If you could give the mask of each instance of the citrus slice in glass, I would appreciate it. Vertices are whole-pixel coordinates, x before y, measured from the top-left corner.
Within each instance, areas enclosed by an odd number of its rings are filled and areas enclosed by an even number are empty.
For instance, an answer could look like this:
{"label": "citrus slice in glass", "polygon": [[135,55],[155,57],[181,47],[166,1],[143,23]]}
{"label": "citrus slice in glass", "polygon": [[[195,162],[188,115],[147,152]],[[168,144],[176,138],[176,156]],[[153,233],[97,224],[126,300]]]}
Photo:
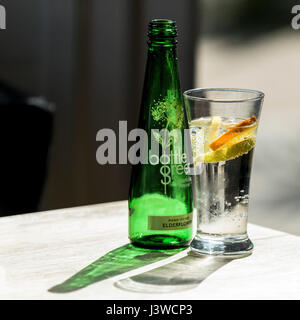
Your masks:
{"label": "citrus slice in glass", "polygon": [[[198,153],[195,159],[195,163],[196,165],[202,162],[215,162],[226,161],[234,159],[242,155],[247,153],[254,148],[256,140],[255,132],[256,134],[257,125],[256,118],[252,117],[238,124],[233,127],[210,144],[210,148],[212,144],[215,148],[215,149],[207,151],[207,149],[202,153]],[[249,124],[243,127],[239,127],[243,122]],[[251,123],[249,123],[251,119]]]}
{"label": "citrus slice in glass", "polygon": [[221,117],[217,116],[212,116],[211,124],[210,125],[206,127],[206,132],[204,133],[205,137],[204,148],[204,152],[206,152],[210,151],[209,145],[215,140],[218,138],[220,128],[222,121]]}
{"label": "citrus slice in glass", "polygon": [[222,135],[211,143],[210,144],[209,146],[211,150],[215,151],[219,148],[226,144],[229,141],[235,138],[236,137],[240,137],[242,133],[244,136],[247,135],[251,134],[257,127],[256,116],[253,116],[247,119],[246,119],[235,125],[229,130]]}
{"label": "citrus slice in glass", "polygon": [[205,155],[199,157],[198,161],[205,162],[215,162],[226,161],[234,159],[247,153],[253,149],[255,145],[256,140],[255,136],[252,136],[235,142],[231,141],[231,143],[229,143],[220,148],[215,151],[208,152],[204,154]]}

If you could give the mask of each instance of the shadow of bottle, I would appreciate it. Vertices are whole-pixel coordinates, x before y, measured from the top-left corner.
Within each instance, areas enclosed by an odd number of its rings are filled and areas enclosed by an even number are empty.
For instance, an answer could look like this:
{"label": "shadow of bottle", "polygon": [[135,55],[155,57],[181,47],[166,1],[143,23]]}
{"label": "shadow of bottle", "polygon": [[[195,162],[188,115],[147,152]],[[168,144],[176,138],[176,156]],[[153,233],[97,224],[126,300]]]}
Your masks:
{"label": "shadow of bottle", "polygon": [[108,279],[113,277],[136,269],[168,258],[186,249],[187,248],[179,248],[163,250],[159,249],[148,249],[136,247],[131,244],[127,244],[109,252],[92,263],[62,283],[51,288],[47,291],[54,293],[66,293],[81,289],[94,283]]}
{"label": "shadow of bottle", "polygon": [[192,289],[199,285],[204,280],[213,273],[231,261],[232,259],[208,256],[203,256],[195,255],[190,251],[188,255],[171,263],[132,277],[120,280],[114,283],[116,287],[127,291],[147,293],[165,293],[183,291]]}

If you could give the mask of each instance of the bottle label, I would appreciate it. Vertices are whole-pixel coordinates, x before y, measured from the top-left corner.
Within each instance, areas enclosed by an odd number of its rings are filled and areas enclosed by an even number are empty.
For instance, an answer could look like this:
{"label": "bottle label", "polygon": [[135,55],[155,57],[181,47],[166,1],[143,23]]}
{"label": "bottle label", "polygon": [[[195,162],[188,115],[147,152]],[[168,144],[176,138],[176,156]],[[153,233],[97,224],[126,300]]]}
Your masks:
{"label": "bottle label", "polygon": [[148,230],[175,230],[184,229],[192,227],[193,212],[187,214],[175,216],[148,216]]}

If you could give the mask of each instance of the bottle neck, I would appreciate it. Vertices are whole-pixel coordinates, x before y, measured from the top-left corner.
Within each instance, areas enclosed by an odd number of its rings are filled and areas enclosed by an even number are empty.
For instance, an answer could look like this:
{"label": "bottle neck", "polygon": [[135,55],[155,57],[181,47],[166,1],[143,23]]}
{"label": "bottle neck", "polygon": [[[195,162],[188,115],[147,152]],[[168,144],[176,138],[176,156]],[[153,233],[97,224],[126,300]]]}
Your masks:
{"label": "bottle neck", "polygon": [[167,19],[154,19],[149,23],[148,30],[148,39],[149,37],[148,45],[151,47],[171,47],[176,46],[177,42],[176,38],[177,36],[177,29],[175,21],[174,21]]}
{"label": "bottle neck", "polygon": [[167,84],[174,89],[178,89],[180,86],[179,81],[178,70],[177,47],[175,42],[169,44],[165,40],[163,44],[151,41],[153,42],[147,44],[149,45],[148,49],[148,61],[147,63],[148,71],[155,74],[152,81],[159,81],[160,78],[164,83],[162,84],[166,85]]}
{"label": "bottle neck", "polygon": [[144,91],[143,93],[145,104],[150,106],[151,111],[156,104],[163,103],[174,104],[175,101],[181,101],[181,95],[180,82],[178,70],[177,51],[176,43],[169,45],[164,42],[164,45],[159,45],[155,42],[149,43],[147,65],[146,70]]}
{"label": "bottle neck", "polygon": [[178,71],[177,52],[177,43],[176,39],[177,31],[174,22],[167,20],[155,20],[151,25],[148,34],[149,39],[148,44],[148,55],[143,96],[147,105],[152,106],[160,102],[174,100],[180,100],[181,95],[179,75]]}
{"label": "bottle neck", "polygon": [[175,48],[176,50],[177,45],[177,41],[175,37],[172,37],[168,38],[149,38],[148,43],[149,48],[155,48],[159,47],[168,48]]}
{"label": "bottle neck", "polygon": [[176,42],[170,42],[170,43],[164,40],[162,44],[160,41],[154,41],[148,42],[148,58],[149,62],[157,64],[161,64],[162,70],[170,69],[175,68],[177,69],[177,47]]}

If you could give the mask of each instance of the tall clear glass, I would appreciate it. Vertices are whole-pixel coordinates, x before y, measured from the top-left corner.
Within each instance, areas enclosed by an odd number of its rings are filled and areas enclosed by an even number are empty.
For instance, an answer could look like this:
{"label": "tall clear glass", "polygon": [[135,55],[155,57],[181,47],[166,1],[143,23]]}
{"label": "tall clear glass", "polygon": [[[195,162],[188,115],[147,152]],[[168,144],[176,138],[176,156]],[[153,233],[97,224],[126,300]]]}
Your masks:
{"label": "tall clear glass", "polygon": [[194,89],[184,92],[185,110],[189,128],[192,148],[193,186],[194,205],[197,211],[197,233],[191,244],[191,249],[197,253],[226,256],[242,256],[250,254],[253,249],[253,245],[247,234],[247,229],[249,194],[249,186],[253,154],[256,141],[256,135],[264,94],[256,90],[214,88],[212,89]]}

